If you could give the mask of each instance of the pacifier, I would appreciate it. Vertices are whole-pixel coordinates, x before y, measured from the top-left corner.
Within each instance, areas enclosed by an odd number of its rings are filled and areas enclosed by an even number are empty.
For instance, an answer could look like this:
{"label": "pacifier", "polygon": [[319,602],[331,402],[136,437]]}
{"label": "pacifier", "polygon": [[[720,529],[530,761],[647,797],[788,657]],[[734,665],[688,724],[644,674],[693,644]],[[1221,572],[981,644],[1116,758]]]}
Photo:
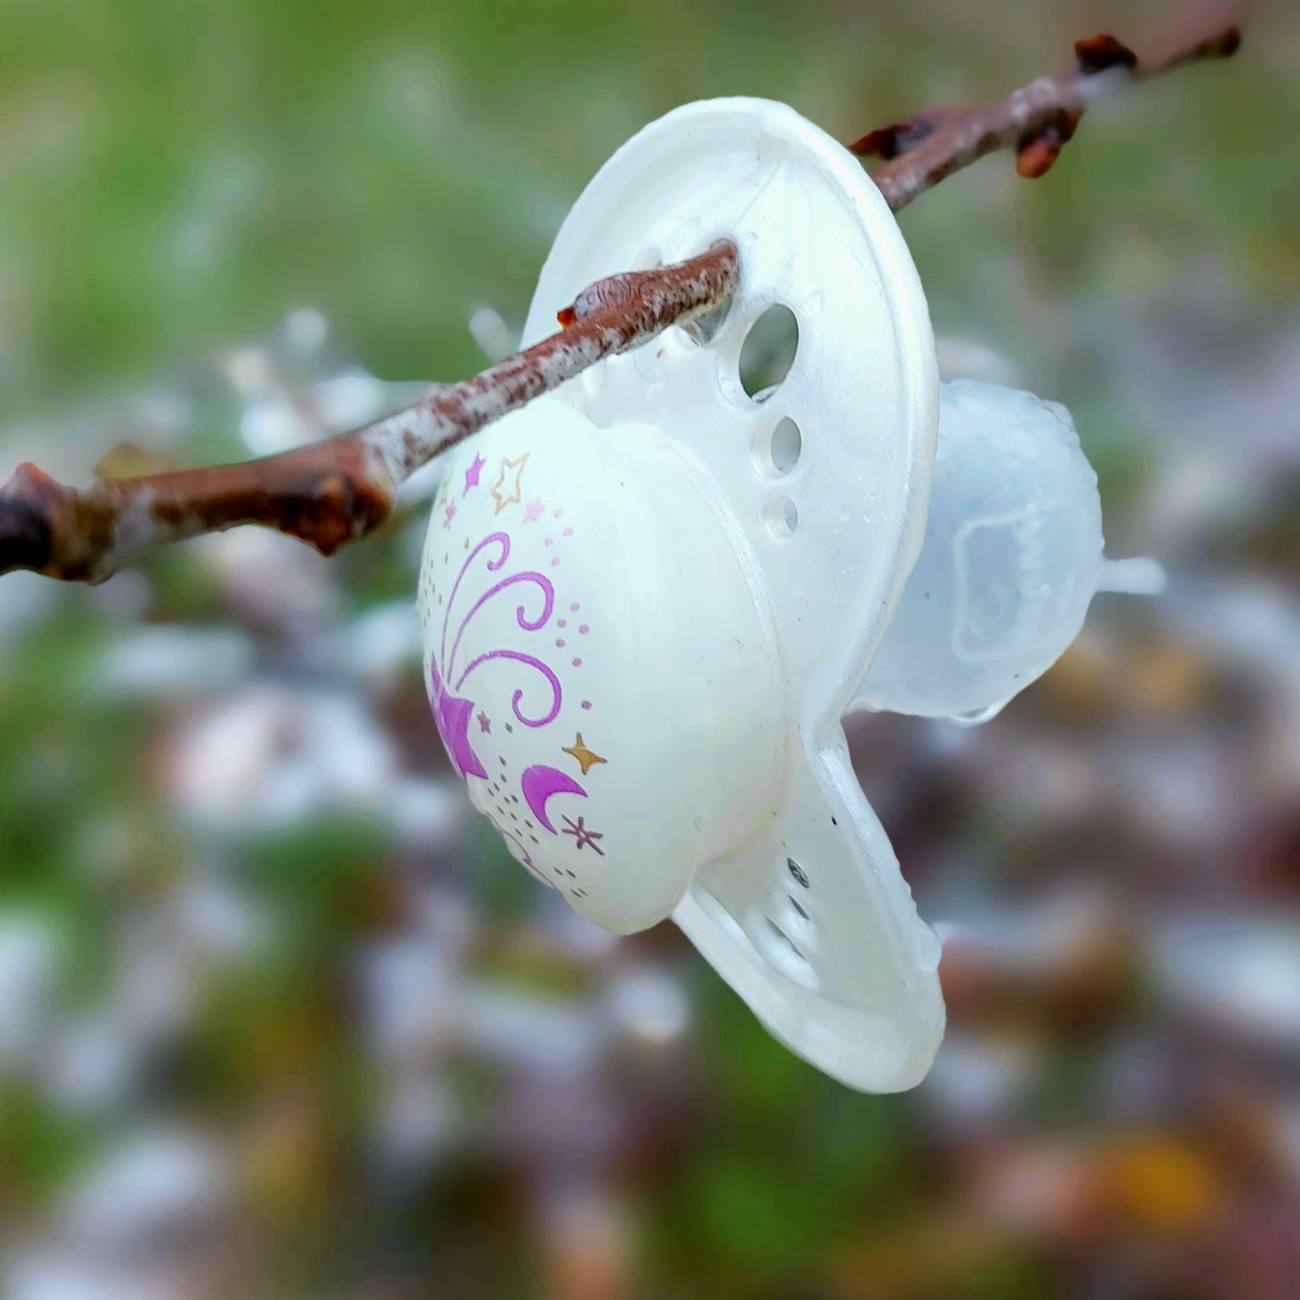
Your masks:
{"label": "pacifier", "polygon": [[[1065,411],[1028,395],[966,382],[940,387],[926,299],[905,242],[885,201],[849,151],[786,106],[749,98],[686,105],[642,130],[599,171],[564,222],[542,273],[524,333],[526,346],[553,332],[557,312],[600,277],[691,257],[725,236],[740,247],[741,282],[723,319],[670,330],[635,351],[611,358],[490,427],[449,458],[429,526],[419,591],[430,703],[452,763],[516,859],[586,916],[620,934],[672,918],[775,1035],[819,1069],[854,1087],[879,1093],[911,1087],[925,1075],[944,1032],[938,937],[918,917],[895,855],[851,768],[841,718],[856,707],[975,719],[990,714],[1047,668],[1075,635],[1104,570],[1097,484]],[[754,326],[775,306],[792,312],[798,336],[792,365],[776,386],[750,393],[741,376],[741,353]]]}

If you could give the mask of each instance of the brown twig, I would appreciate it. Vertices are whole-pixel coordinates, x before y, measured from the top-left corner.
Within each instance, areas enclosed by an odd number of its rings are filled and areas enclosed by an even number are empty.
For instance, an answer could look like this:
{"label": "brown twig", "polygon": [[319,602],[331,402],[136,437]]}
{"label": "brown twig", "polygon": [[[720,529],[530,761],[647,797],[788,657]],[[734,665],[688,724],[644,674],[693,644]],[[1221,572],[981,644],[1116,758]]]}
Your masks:
{"label": "brown twig", "polygon": [[898,210],[954,172],[997,150],[1015,149],[1018,175],[1031,180],[1048,172],[1094,98],[1124,85],[1153,78],[1190,63],[1229,56],[1239,48],[1247,6],[1219,4],[1183,18],[1175,32],[1149,42],[1145,59],[1110,34],[1076,42],[1074,66],[1061,74],[1039,78],[995,105],[976,109],[940,108],[899,123],[871,131],[848,148],[860,156],[886,159],[872,174],[892,210]]}
{"label": "brown twig", "polygon": [[[739,255],[734,245],[726,241],[690,261],[652,271],[616,275],[591,286],[560,317],[562,331],[467,381],[438,388],[418,404],[354,433],[255,462],[101,481],[82,491],[60,484],[28,463],[0,491],[0,575],[21,568],[66,580],[97,583],[154,546],[241,524],[262,524],[299,537],[326,554],[371,532],[389,516],[398,487],[411,473],[483,426],[571,378],[604,357],[638,346],[674,323],[684,324],[726,304],[739,278]],[[1187,63],[1230,55],[1240,43],[1241,10],[1219,10],[1184,27],[1161,53],[1142,59],[1110,35],[1079,42],[1072,70],[1033,82],[991,108],[939,109],[867,135],[849,148],[860,155],[887,159],[872,175],[895,212],[947,176],[998,149],[1014,147],[1021,176],[1038,177],[1050,168],[1093,98],[1119,84],[1147,79]]]}
{"label": "brown twig", "polygon": [[253,462],[99,481],[84,491],[62,485],[31,464],[23,464],[0,492],[0,574],[26,568],[62,580],[99,583],[148,548],[241,524],[261,524],[297,536],[327,555],[373,531],[390,513],[398,486],[421,466],[491,422],[571,378],[603,358],[638,346],[674,323],[684,324],[727,301],[737,282],[740,258],[734,244],[724,241],[691,260],[653,271],[620,274],[590,285],[562,315],[566,328],[469,380],[437,388],[417,404],[353,433]]}

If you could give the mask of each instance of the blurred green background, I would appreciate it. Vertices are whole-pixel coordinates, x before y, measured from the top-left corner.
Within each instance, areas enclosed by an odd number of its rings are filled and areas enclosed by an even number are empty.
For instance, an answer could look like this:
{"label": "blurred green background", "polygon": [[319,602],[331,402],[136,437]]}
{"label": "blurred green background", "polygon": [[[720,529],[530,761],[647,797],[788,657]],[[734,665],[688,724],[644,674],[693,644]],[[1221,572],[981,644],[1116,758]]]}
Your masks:
{"label": "blurred green background", "polygon": [[[616,944],[544,898],[461,801],[424,704],[411,607],[423,520],[418,500],[378,538],[328,563],[282,539],[245,531],[162,554],[94,591],[64,591],[24,574],[0,581],[0,1217],[4,1288],[16,1300],[226,1297],[955,1297],[1293,1300],[1300,1291],[1300,305],[1300,15],[1266,8],[1236,60],[1188,70],[1095,110],[1046,179],[1021,183],[1004,155],[948,180],[901,217],[928,292],[945,371],[1022,384],[1070,406],[1101,478],[1110,552],[1156,554],[1172,574],[1159,601],[1101,600],[1068,658],[997,720],[977,730],[880,717],[852,724],[854,758],[928,919],[943,923],[950,1037],[927,1084],[904,1098],[859,1097],[818,1076],[769,1039],[671,927]],[[274,450],[370,418],[420,390],[403,383],[464,377],[512,346],[552,235],[587,178],[638,126],[694,98],[748,93],[782,99],[845,140],[932,103],[990,100],[1065,61],[1075,37],[1139,31],[1157,5],[734,0],[663,4],[0,0],[0,476],[24,458],[82,480],[117,443],[196,464]]]}

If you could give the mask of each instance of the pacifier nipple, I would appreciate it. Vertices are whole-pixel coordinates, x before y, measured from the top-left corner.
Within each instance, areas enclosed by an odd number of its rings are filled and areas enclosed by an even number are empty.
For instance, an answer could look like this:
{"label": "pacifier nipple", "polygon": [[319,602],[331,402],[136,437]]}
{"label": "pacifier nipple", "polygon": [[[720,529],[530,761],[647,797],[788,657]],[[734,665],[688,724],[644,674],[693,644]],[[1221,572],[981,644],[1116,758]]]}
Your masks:
{"label": "pacifier nipple", "polygon": [[[924,543],[899,607],[856,696],[853,707],[976,720],[991,716],[1055,662],[1079,632],[1093,594],[1125,570],[1111,570],[1103,559],[1102,521],[1096,474],[1083,454],[1069,411],[1026,392],[963,380],[941,385],[936,461]],[[1129,575],[1138,586],[1151,585],[1145,568]]]}

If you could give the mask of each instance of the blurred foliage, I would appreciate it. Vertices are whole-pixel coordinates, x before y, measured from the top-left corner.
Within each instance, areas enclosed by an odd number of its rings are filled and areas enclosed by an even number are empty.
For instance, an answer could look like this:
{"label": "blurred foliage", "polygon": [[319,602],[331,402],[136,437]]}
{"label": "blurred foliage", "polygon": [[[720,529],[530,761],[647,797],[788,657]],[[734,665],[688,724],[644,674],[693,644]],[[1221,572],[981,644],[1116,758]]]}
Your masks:
{"label": "blurred foliage", "polygon": [[[554,0],[477,3],[256,3],[225,0],[19,0],[0,9],[0,153],[6,184],[0,215],[1,413],[158,371],[160,365],[269,327],[290,308],[309,302],[340,323],[369,365],[392,378],[459,377],[479,364],[463,321],[483,301],[520,321],[539,264],[568,203],[603,159],[642,122],[690,98],[747,92],[786,100],[842,137],[940,98],[990,98],[1061,61],[1078,30],[1109,23],[1132,31],[1156,6],[1029,7],[1002,0],[964,12],[950,4],[667,3],[632,7]],[[1236,65],[1196,71],[1092,117],[1061,166],[1041,185],[1017,185],[1004,159],[946,183],[943,200],[919,205],[906,222],[942,329],[977,330],[992,345],[1053,347],[1049,318],[1062,302],[1135,295],[1156,299],[1190,260],[1245,279],[1262,296],[1285,302],[1300,284],[1300,184],[1285,166],[1296,105],[1294,81],[1264,40]]]}

